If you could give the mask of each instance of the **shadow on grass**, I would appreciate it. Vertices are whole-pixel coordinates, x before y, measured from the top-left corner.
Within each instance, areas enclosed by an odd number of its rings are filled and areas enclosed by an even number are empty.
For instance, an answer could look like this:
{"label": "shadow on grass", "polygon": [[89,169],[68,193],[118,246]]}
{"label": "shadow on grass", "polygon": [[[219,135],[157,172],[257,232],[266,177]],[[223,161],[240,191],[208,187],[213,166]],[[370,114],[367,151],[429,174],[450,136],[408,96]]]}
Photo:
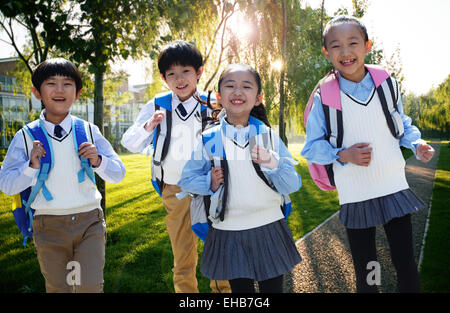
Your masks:
{"label": "shadow on grass", "polygon": [[[105,277],[105,292],[134,293],[160,292],[169,293],[174,292],[173,285],[173,276],[172,272],[173,262],[173,256],[170,241],[167,232],[164,220],[165,212],[150,211],[152,212],[140,213],[133,219],[108,232],[106,254]],[[201,289],[200,291],[204,291],[205,284],[201,275],[197,275]],[[201,244],[197,246],[200,248]]]}
{"label": "shadow on grass", "polygon": [[[142,193],[134,197],[126,199],[123,201],[113,205],[107,207],[107,217],[112,214],[116,213],[116,210],[120,209],[129,205],[136,202],[146,198],[153,194],[155,192],[150,191],[148,192]],[[147,201],[152,201],[154,197],[144,200]]]}

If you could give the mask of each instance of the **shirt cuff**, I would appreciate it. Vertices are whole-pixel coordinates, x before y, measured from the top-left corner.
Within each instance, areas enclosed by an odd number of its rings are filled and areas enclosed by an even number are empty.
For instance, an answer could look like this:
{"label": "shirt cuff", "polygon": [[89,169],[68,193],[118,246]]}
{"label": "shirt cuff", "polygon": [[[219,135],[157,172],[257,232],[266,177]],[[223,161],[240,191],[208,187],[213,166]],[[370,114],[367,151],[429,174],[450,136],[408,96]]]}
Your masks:
{"label": "shirt cuff", "polygon": [[289,163],[293,165],[295,165],[299,163],[290,158],[282,157],[280,159],[280,157],[276,160],[278,160],[278,165],[276,168],[272,169],[267,168],[261,165],[260,164],[261,170],[265,173],[270,176],[275,174],[279,171],[284,167],[284,164]]}
{"label": "shirt cuff", "polygon": [[341,148],[332,149],[334,150],[335,158],[335,162],[341,165],[341,166],[345,166],[348,162],[342,162],[338,160],[340,157],[338,155],[339,152],[345,149],[343,148],[345,147],[341,147]]}
{"label": "shirt cuff", "polygon": [[22,172],[25,176],[32,178],[34,178],[38,175],[39,171],[39,167],[38,169],[35,169],[29,166],[29,163],[26,163]]}
{"label": "shirt cuff", "polygon": [[281,163],[288,162],[295,166],[295,165],[299,164],[297,161],[292,158],[286,157],[280,157],[280,156],[277,152],[270,150],[269,151],[273,157],[277,160],[278,164],[277,168],[271,169],[262,165],[260,165],[262,171],[269,174],[275,173],[280,167],[280,160],[281,162]]}
{"label": "shirt cuff", "polygon": [[30,185],[30,186],[34,186],[35,185],[37,181],[37,177],[39,173],[40,169],[35,169],[30,167],[28,161],[26,164],[25,163],[21,172],[26,176],[32,179]]}
{"label": "shirt cuff", "polygon": [[109,159],[106,157],[102,155],[99,155],[100,158],[101,156],[101,162],[99,166],[97,167],[92,167],[94,171],[95,172],[100,173],[104,173],[105,169],[106,170]]}
{"label": "shirt cuff", "polygon": [[148,131],[144,128],[147,122],[145,122],[140,126],[142,127],[139,127],[137,131],[139,138],[146,138],[152,135],[154,131],[154,130],[150,132]]}
{"label": "shirt cuff", "polygon": [[427,144],[425,140],[421,139],[419,139],[415,140],[415,141],[411,143],[411,147],[410,148],[413,152],[416,158],[417,159],[418,159],[417,152],[418,147],[423,144]]}

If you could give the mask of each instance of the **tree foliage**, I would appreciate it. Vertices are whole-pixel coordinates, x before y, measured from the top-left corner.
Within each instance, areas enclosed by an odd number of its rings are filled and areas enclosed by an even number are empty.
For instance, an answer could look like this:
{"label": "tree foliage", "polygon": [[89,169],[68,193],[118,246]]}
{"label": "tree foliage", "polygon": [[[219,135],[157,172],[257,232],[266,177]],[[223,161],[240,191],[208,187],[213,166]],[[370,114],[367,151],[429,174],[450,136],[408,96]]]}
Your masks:
{"label": "tree foliage", "polygon": [[[60,0],[35,1],[19,0],[12,1],[4,1],[0,3],[0,24],[1,28],[6,34],[9,40],[5,43],[12,45],[17,53],[18,57],[23,61],[30,73],[36,65],[47,59],[49,52],[53,47],[47,39],[47,35],[52,33],[52,27],[56,25],[59,29],[58,20],[53,20],[53,16],[59,16],[64,15],[64,11],[63,7],[64,1]],[[15,29],[18,25],[25,28],[30,39],[31,47],[28,51],[24,51],[18,46]],[[43,28],[43,25],[48,25],[46,32]]]}
{"label": "tree foliage", "polygon": [[413,123],[417,125],[425,135],[449,138],[450,134],[450,102],[449,98],[450,92],[450,74],[445,81],[440,84],[437,88],[432,88],[426,95],[416,96],[414,94],[410,93],[403,97],[403,102],[405,114],[412,118]]}
{"label": "tree foliage", "polygon": [[[303,111],[315,84],[332,68],[331,63],[321,55],[321,36],[324,25],[332,18],[323,11],[324,0],[320,9],[313,9],[299,0],[170,0],[135,0],[105,0],[35,1],[26,0],[22,1],[10,1],[1,6],[3,15],[33,26],[40,40],[40,46],[65,52],[75,62],[95,75],[94,96],[97,110],[96,121],[103,116],[102,107],[103,95],[98,91],[103,89],[103,77],[112,61],[129,57],[137,58],[147,54],[155,60],[162,46],[175,39],[187,40],[195,44],[205,57],[204,73],[198,85],[203,89],[214,89],[217,85],[218,74],[228,63],[247,63],[256,68],[262,77],[264,100],[271,123],[275,125],[280,123],[280,101],[284,107],[283,114],[287,129],[303,130]],[[384,57],[383,49],[375,47],[366,58],[366,62],[378,64],[384,61],[389,69],[401,84],[403,79],[399,59],[399,49],[389,60]],[[153,81],[147,92],[149,98],[163,88],[156,65],[153,64]],[[361,17],[368,11],[367,0],[353,0],[351,9],[354,16]],[[348,9],[342,7],[334,14],[349,14]],[[240,33],[245,26],[249,28],[245,36]],[[281,68],[273,66],[281,61]],[[39,46],[33,42],[32,47]]]}

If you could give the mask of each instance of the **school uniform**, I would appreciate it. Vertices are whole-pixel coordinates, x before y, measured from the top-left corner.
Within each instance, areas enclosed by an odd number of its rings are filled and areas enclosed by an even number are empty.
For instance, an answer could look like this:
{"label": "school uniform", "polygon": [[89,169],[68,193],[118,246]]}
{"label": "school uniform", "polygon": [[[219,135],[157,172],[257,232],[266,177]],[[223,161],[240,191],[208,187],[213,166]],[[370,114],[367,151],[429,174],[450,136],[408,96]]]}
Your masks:
{"label": "school uniform", "polygon": [[[355,234],[361,238],[364,232],[370,231],[371,235],[367,237],[370,242],[370,259],[375,260],[376,256],[374,242],[375,226],[384,225],[385,229],[400,219],[405,221],[409,220],[409,214],[417,211],[425,207],[424,203],[411,191],[405,177],[405,162],[400,149],[400,145],[410,149],[416,154],[417,147],[424,142],[418,129],[411,124],[411,120],[408,116],[404,115],[403,108],[396,81],[393,78],[395,91],[398,98],[397,106],[404,126],[404,136],[399,140],[393,137],[387,125],[373,80],[368,72],[360,83],[348,81],[338,73],[343,119],[343,139],[342,148],[335,148],[326,140],[327,132],[326,124],[320,96],[317,92],[314,97],[314,103],[310,113],[306,127],[306,142],[301,154],[310,162],[324,165],[332,163],[336,188],[339,194],[340,210],[339,217],[340,221],[347,229],[354,258],[360,251],[353,246]],[[359,166],[352,163],[345,163],[338,161],[338,152],[357,143],[369,143],[372,149],[372,158],[368,167]],[[357,272],[363,272],[358,267],[367,266],[366,262],[358,262]],[[361,250],[369,246],[367,242]],[[404,245],[411,245],[409,241]]]}
{"label": "school uniform", "polygon": [[[70,292],[74,289],[66,283],[66,276],[69,272],[66,265],[71,261],[79,261],[81,268],[81,285],[75,288],[80,292],[101,292],[103,288],[104,251],[106,227],[100,203],[101,195],[92,181],[88,178],[79,184],[77,174],[81,167],[78,155],[74,149],[74,139],[72,125],[72,117],[69,113],[59,125],[55,125],[45,120],[45,109],[39,117],[45,128],[52,146],[53,166],[45,183],[53,198],[48,202],[40,191],[31,205],[34,210],[33,237],[40,266],[45,279],[47,292]],[[34,169],[29,166],[30,160],[29,156],[33,147],[33,140],[26,131],[20,130],[16,134],[11,143],[0,172],[0,189],[5,193],[11,195],[17,194],[29,187],[36,185],[39,169]],[[96,145],[101,161],[100,165],[92,169],[103,179],[111,183],[116,183],[122,180],[125,174],[125,167],[109,143],[102,135],[96,126],[89,124],[87,131],[88,140]]]}
{"label": "school uniform", "polygon": [[[203,251],[201,271],[204,276],[213,279],[228,279],[246,278],[262,281],[276,277],[290,271],[301,259],[280,207],[282,203],[282,194],[289,194],[299,189],[301,185],[300,177],[296,172],[294,167],[296,163],[279,137],[272,130],[273,145],[274,149],[270,152],[278,159],[278,167],[271,170],[262,166],[261,168],[276,188],[277,192],[268,186],[257,174],[253,166],[250,152],[249,137],[251,125],[243,128],[236,128],[228,123],[224,114],[220,119],[221,134],[228,167],[227,201],[223,220],[214,222],[207,234]],[[203,145],[199,144],[191,158],[184,167],[182,177],[178,183],[182,190],[195,194],[204,195],[215,195],[210,189],[212,165]]]}
{"label": "school uniform", "polygon": [[[177,184],[184,166],[191,156],[192,152],[198,143],[202,132],[201,105],[197,98],[200,94],[196,91],[188,100],[181,101],[176,94],[172,92],[171,102],[172,120],[171,136],[167,154],[162,163],[162,167],[164,174],[164,185],[162,189],[162,201],[166,211],[166,224],[174,257],[173,278],[175,292],[191,293],[198,292],[196,269],[198,259],[197,246],[197,238],[190,228],[190,217],[189,213],[190,203],[189,198],[179,199],[175,195],[182,191]],[[154,137],[153,131],[149,132],[144,129],[145,124],[155,112],[154,98],[141,109],[135,123],[124,133],[121,143],[132,153],[146,153],[151,145]],[[229,282],[218,282],[212,281],[210,285],[213,292],[229,292]]]}
{"label": "school uniform", "polygon": [[[400,217],[418,210],[424,207],[422,201],[410,190],[405,177],[405,162],[402,156],[399,146],[403,146],[412,150],[415,155],[417,146],[422,143],[420,131],[415,126],[411,125],[411,119],[403,114],[403,107],[400,96],[397,104],[404,128],[404,136],[399,140],[394,138],[389,131],[372,78],[368,72],[361,82],[355,83],[347,80],[338,74],[341,91],[341,97],[344,132],[342,148],[333,148],[326,139],[326,125],[320,95],[316,94],[306,128],[306,143],[301,153],[308,161],[320,164],[332,164],[341,207],[340,214],[340,223],[349,228],[366,228],[384,224],[393,218]],[[338,152],[354,144],[364,142],[370,143],[372,149],[372,160],[368,167],[363,167],[350,163],[343,163],[338,161]]]}

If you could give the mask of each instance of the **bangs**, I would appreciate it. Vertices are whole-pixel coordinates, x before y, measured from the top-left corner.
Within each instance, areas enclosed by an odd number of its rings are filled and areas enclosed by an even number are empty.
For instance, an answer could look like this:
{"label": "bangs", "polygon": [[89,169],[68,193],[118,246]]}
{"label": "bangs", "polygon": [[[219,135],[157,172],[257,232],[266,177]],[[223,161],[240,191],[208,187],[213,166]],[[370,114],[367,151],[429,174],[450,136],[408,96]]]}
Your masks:
{"label": "bangs", "polygon": [[71,62],[62,58],[56,58],[47,60],[38,65],[38,66],[33,73],[32,80],[33,86],[40,91],[40,87],[45,80],[53,76],[61,76],[70,78],[74,80],[76,87],[77,92],[82,89],[82,83],[81,76],[78,70],[75,65]]}
{"label": "bangs", "polygon": [[193,66],[196,71],[203,65],[203,59],[201,54],[196,47],[188,43],[180,41],[176,41],[163,49],[158,58],[158,67],[161,74],[165,76],[166,71],[170,69],[170,67],[174,65],[187,66]]}
{"label": "bangs", "polygon": [[329,21],[326,25],[322,35],[322,44],[326,49],[326,37],[332,27],[337,26],[343,24],[352,24],[356,25],[359,29],[366,43],[369,39],[369,38],[366,26],[357,18],[352,16],[344,15],[334,17],[331,21]]}
{"label": "bangs", "polygon": [[220,88],[221,84],[225,78],[230,72],[235,71],[246,71],[252,74],[257,84],[257,93],[261,95],[262,89],[262,85],[261,78],[259,74],[255,69],[250,66],[246,64],[229,64],[226,68],[221,74],[219,78],[217,89],[220,93]]}

